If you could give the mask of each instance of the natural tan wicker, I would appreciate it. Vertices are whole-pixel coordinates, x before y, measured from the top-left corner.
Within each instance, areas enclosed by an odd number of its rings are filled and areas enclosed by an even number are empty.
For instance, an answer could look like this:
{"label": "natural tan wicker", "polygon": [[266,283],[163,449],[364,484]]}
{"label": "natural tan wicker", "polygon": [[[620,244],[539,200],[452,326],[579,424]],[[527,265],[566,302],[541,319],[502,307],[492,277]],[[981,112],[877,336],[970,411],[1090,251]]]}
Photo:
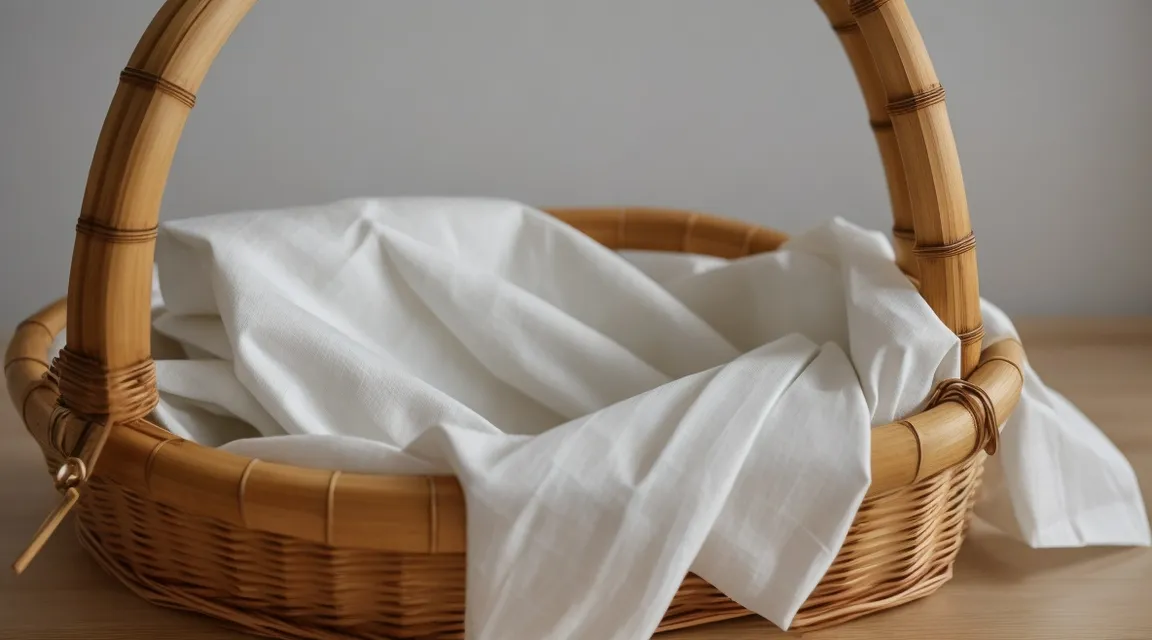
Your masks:
{"label": "natural tan wicker", "polygon": [[[21,571],[79,495],[79,538],[101,564],[139,594],[158,604],[202,612],[269,636],[292,638],[443,638],[463,633],[465,516],[462,490],[452,477],[387,477],[298,468],[249,459],[182,441],[146,420],[155,402],[155,378],[150,356],[150,278],[159,205],[175,147],[201,81],[217,52],[255,0],[168,0],[146,31],[121,78],[96,150],[77,229],[68,298],[42,310],[19,327],[8,351],[5,370],[9,392],[43,450],[65,499],[16,566]],[[961,340],[963,379],[943,386],[923,413],[872,430],[872,486],[837,559],[794,622],[801,629],[837,623],[928,595],[949,578],[987,451],[995,452],[999,424],[1016,406],[1022,383],[1023,348],[1012,340],[982,350],[975,254],[959,165],[940,86],[903,0],[819,0],[855,67],[888,176],[899,265],[915,279],[926,301]],[[772,250],[784,240],[783,234],[695,213],[648,209],[563,209],[551,212],[609,247],[691,252],[731,257]],[[705,582],[689,574],[663,620],[663,630],[749,614]],[[45,357],[49,342],[68,322],[68,346],[50,369]]]}

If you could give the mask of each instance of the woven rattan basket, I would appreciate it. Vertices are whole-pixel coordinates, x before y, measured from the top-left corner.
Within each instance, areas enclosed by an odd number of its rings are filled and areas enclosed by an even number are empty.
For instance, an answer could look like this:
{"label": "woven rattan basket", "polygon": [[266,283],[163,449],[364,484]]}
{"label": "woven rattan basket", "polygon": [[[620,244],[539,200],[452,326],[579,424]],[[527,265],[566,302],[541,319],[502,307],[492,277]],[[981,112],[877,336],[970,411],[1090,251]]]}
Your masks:
{"label": "woven rattan basket", "polygon": [[[6,359],[7,386],[30,432],[41,445],[64,498],[16,566],[20,571],[77,500],[79,539],[101,564],[141,596],[163,606],[199,611],[265,635],[290,638],[451,638],[463,634],[465,514],[462,490],[453,477],[386,477],[299,468],[249,459],[180,440],[147,420],[157,398],[150,349],[150,279],[159,206],[178,138],[210,63],[255,0],[168,0],[146,31],[124,70],[97,146],[79,219],[67,299],[42,310],[19,327]],[[926,596],[947,581],[965,529],[986,450],[994,453],[998,425],[1015,407],[1022,383],[1022,348],[1011,340],[983,349],[975,254],[959,165],[940,85],[903,0],[819,0],[856,71],[885,168],[894,211],[897,263],[917,284],[927,302],[961,341],[963,380],[946,383],[922,413],[872,430],[872,486],[837,559],[794,621],[798,629],[830,625]],[[775,232],[700,214],[652,209],[564,209],[551,212],[609,247],[690,252],[732,257],[773,250],[785,237]],[[664,618],[662,631],[750,614],[701,579],[688,575]],[[68,346],[49,368],[48,343],[66,324]]]}

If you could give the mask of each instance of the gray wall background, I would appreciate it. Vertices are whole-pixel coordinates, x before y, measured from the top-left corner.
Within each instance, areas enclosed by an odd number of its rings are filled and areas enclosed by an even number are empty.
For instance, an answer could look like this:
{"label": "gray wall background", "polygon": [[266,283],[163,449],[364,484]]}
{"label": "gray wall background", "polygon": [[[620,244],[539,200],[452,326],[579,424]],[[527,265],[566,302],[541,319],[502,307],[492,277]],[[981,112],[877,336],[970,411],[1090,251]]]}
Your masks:
{"label": "gray wall background", "polygon": [[[884,181],[857,87],[839,46],[814,3],[804,0],[679,0],[484,1],[263,0],[242,24],[209,73],[177,154],[164,205],[163,219],[375,195],[491,195],[541,204],[644,204],[697,208],[797,231],[837,214],[879,230],[891,226]],[[1152,37],[1152,0],[909,0],[947,93],[979,245],[983,294],[1015,314],[1152,314]],[[65,293],[73,232],[91,155],[119,71],[161,0],[0,0],[0,326]]]}

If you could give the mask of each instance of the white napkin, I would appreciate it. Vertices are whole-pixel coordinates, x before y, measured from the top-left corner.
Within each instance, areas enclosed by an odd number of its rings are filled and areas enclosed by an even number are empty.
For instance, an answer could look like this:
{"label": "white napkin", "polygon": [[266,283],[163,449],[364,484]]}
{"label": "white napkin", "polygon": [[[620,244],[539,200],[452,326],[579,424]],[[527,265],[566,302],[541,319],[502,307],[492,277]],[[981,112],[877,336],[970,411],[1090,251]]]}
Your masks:
{"label": "white napkin", "polygon": [[[1121,452],[1088,418],[1059,393],[1047,387],[1027,361],[1024,367],[1026,377],[1020,402],[1002,430],[1000,452],[986,461],[981,491],[974,511],[978,517],[1035,548],[1058,548],[1113,545],[1150,546],[1149,524],[1135,473]],[[625,257],[673,292],[702,273],[730,263],[722,258],[674,253],[624,252]],[[1020,339],[1009,318],[995,305],[982,300],[982,313],[986,331],[986,346],[1005,338]],[[716,304],[713,323],[753,321],[774,311],[762,308],[753,314],[724,314],[725,304]],[[790,242],[786,249],[793,249],[800,238]],[[887,419],[873,419],[873,425],[883,424]],[[726,295],[724,289],[712,295]],[[907,414],[897,409],[896,416]],[[862,303],[867,297],[856,296]]]}
{"label": "white napkin", "polygon": [[[465,487],[468,509],[467,635],[471,638],[640,638],[653,632],[681,578],[690,568],[742,604],[785,628],[835,556],[868,484],[868,428],[917,410],[938,380],[958,374],[958,343],[895,267],[884,237],[837,220],[794,239],[778,252],[736,260],[613,253],[541,212],[510,201],[401,199],[345,201],[325,206],[199,218],[164,224],[157,253],[164,303],[154,326],[180,343],[193,360],[160,360],[161,420],[179,435],[248,455],[297,464],[378,473],[456,473]],[[1097,430],[1029,373],[1028,387],[992,466],[999,480],[990,501],[1011,505],[1011,527],[1035,545],[1148,544],[1147,521],[1131,467]],[[990,306],[985,318],[991,341],[1011,335],[1011,324]]]}

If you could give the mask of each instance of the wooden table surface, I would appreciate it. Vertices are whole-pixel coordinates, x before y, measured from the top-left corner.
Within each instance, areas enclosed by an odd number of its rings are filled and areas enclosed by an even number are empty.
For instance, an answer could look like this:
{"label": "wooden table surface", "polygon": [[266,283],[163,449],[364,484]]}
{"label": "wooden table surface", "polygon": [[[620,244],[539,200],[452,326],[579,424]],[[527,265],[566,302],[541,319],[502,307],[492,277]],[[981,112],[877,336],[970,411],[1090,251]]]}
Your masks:
{"label": "wooden table surface", "polygon": [[[1123,548],[1033,550],[1000,535],[976,522],[957,562],[954,580],[930,598],[829,630],[804,634],[783,634],[764,621],[744,619],[661,635],[662,640],[746,640],[779,637],[803,637],[815,640],[962,640],[1012,640],[1076,638],[1099,640],[1152,640],[1152,550]],[[0,569],[0,638],[26,640],[204,640],[239,640],[250,636],[223,629],[204,617],[161,609],[142,602],[105,574],[81,550],[66,524],[22,577]],[[1122,448],[1137,471],[1147,501],[1152,494],[1152,318],[1119,320],[1044,320],[1019,323],[1030,359],[1048,384],[1069,397]],[[56,498],[38,451],[6,401],[0,404],[0,559],[14,559]]]}

